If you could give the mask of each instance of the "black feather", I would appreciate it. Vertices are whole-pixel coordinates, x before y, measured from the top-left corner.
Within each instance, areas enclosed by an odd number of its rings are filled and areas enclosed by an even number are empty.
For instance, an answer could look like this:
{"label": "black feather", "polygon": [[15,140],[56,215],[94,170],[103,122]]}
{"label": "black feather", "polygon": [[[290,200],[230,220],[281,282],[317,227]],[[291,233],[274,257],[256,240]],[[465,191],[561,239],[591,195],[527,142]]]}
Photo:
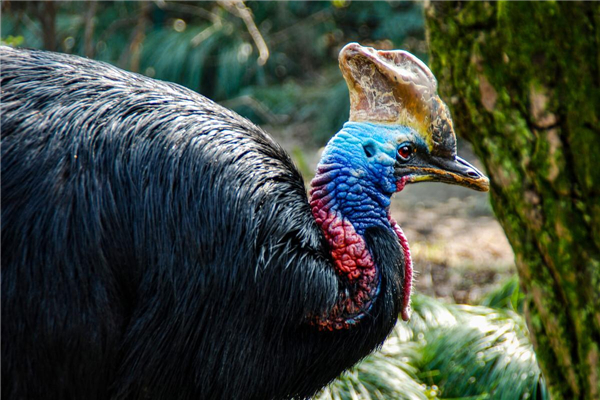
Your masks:
{"label": "black feather", "polygon": [[2,200],[2,389],[5,399],[271,399],[308,397],[381,344],[396,320],[403,259],[393,232],[367,232],[367,240],[382,274],[382,292],[370,315],[348,331],[320,332],[306,318],[332,308],[343,285],[335,275],[325,239],[311,214],[303,181],[286,152],[263,131],[236,114],[181,86],[157,81],[98,62],[68,55],[1,47]]}

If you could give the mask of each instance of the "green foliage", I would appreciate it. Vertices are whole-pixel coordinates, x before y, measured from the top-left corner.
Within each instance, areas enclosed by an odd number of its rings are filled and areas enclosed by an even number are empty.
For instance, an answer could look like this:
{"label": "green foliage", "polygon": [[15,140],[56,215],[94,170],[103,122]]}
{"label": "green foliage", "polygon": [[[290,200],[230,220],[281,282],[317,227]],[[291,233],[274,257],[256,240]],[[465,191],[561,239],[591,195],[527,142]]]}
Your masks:
{"label": "green foliage", "polygon": [[[219,2],[168,2],[56,2],[56,50],[91,57],[159,79],[176,82],[230,106],[256,123],[283,124],[296,123],[311,124],[312,140],[321,145],[347,121],[349,100],[346,87],[337,66],[337,52],[346,42],[355,41],[381,48],[404,48],[426,59],[422,5],[416,2],[353,2],[349,1],[281,2],[247,1],[253,20],[269,48],[270,56],[265,66],[257,65],[258,52],[255,41],[241,17]],[[2,37],[18,36],[23,38],[21,44],[27,47],[43,48],[45,32],[39,17],[45,10],[41,2],[22,3],[8,2],[3,4]],[[258,110],[257,105],[267,110]]]}
{"label": "green foliage", "polygon": [[[141,57],[141,70],[147,74],[152,71],[152,75],[164,80],[176,82],[204,93],[211,92],[214,99],[226,99],[238,94],[241,88],[248,84],[249,79],[254,75],[248,58],[242,59],[240,48],[251,46],[232,34],[224,25],[215,27],[205,26],[191,27],[182,32],[166,29],[156,30],[148,34]],[[160,52],[155,51],[156,48],[163,48]]]}
{"label": "green foliage", "polygon": [[529,398],[540,390],[541,375],[536,365],[533,350],[526,337],[527,333],[520,317],[506,313],[493,313],[488,309],[468,307],[459,317],[457,324],[441,331],[432,331],[425,335],[427,343],[423,364],[424,369],[437,373],[431,375],[428,380],[442,388],[443,395],[447,398],[474,396],[473,397],[506,400]]}
{"label": "green foliage", "polygon": [[[548,395],[527,334],[527,329],[521,316],[509,310],[496,309],[480,306],[449,305],[425,296],[416,295],[413,299],[413,314],[410,323],[399,323],[380,351],[372,355],[336,381],[318,396],[318,400],[341,399],[498,399],[502,400],[527,399],[549,399]],[[512,286],[512,282],[504,286]]]}
{"label": "green foliage", "polygon": [[326,77],[318,77],[318,84],[308,85],[301,85],[292,80],[280,85],[258,86],[246,89],[242,93],[264,105],[277,119],[274,121],[267,119],[263,113],[257,113],[255,109],[248,109],[247,104],[239,106],[232,102],[225,102],[224,104],[259,124],[267,123],[271,124],[308,123],[314,126],[312,130],[312,137],[321,145],[348,120],[349,112],[349,96],[345,82],[341,79],[327,79],[334,74],[329,73]]}
{"label": "green foliage", "polygon": [[0,39],[0,45],[4,45],[13,47],[20,46],[23,42],[24,40],[23,36],[14,36],[10,35],[4,39]]}
{"label": "green foliage", "polygon": [[[311,124],[312,139],[321,145],[347,120],[349,105],[348,92],[337,66],[337,52],[343,44],[353,41],[382,48],[405,48],[426,61],[422,6],[413,2],[354,2],[337,0],[329,2],[247,2],[254,20],[269,48],[270,58],[264,66],[257,65],[258,50],[242,19],[215,2],[190,3],[182,2],[97,2],[93,10],[90,2],[57,2],[56,31],[58,51],[88,56],[161,79],[179,83],[223,103],[256,122],[276,125]],[[448,305],[423,296],[413,296],[413,317],[409,323],[399,323],[380,351],[370,356],[323,391],[317,399],[440,399],[463,398],[480,399],[548,398],[522,319],[515,311],[522,311],[523,297],[514,278],[485,299],[480,307]],[[2,2],[2,44],[42,48],[45,33],[39,20],[41,3]],[[300,151],[295,150],[294,155],[302,170],[308,169]],[[91,25],[94,31],[86,38],[86,31]]]}
{"label": "green foliage", "polygon": [[321,394],[317,396],[315,400],[342,399],[359,399],[363,400],[378,399],[411,399],[426,400],[433,397],[428,397],[429,391],[419,383],[417,375],[418,369],[410,364],[410,360],[418,359],[419,355],[416,344],[402,343],[397,338],[391,337],[383,349],[370,357],[347,373],[333,384],[323,390]]}
{"label": "green foliage", "polygon": [[525,295],[520,291],[519,284],[519,280],[517,275],[515,275],[501,286],[497,289],[489,293],[480,303],[483,306],[510,310],[522,314]]}

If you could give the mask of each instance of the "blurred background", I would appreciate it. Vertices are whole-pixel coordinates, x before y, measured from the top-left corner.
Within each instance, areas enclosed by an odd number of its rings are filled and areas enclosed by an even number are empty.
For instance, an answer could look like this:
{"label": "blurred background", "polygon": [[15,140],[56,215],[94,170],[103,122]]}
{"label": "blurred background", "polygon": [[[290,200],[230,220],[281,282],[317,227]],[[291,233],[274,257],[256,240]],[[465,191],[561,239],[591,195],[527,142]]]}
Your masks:
{"label": "blurred background", "polygon": [[[125,69],[158,79],[179,83],[210,98],[248,118],[270,133],[288,149],[307,180],[311,178],[322,147],[348,118],[349,106],[348,90],[337,65],[337,55],[342,46],[353,41],[380,49],[405,49],[427,62],[427,47],[422,3],[406,1],[355,2],[337,0],[302,2],[238,2],[228,1],[188,2],[166,1],[142,2],[25,2],[3,1],[1,35],[4,44],[70,53],[108,62]],[[408,186],[394,201],[393,212],[408,236],[415,259],[418,291],[458,303],[474,303],[514,273],[513,255],[502,230],[493,217],[487,195],[458,187],[438,184]],[[459,141],[459,154],[477,164],[466,142]]]}
{"label": "blurred background", "polygon": [[[218,1],[192,2],[159,0],[150,2],[26,2],[2,1],[1,44],[70,53],[99,60],[154,78],[178,83],[198,92],[239,113],[265,129],[289,151],[308,182],[312,177],[322,147],[349,117],[348,91],[338,67],[337,55],[342,46],[353,41],[380,49],[402,49],[410,51],[426,63],[428,58],[422,3],[407,1],[354,2],[341,0],[300,2]],[[452,304],[486,305],[518,312],[520,307],[513,253],[500,226],[494,217],[487,194],[449,185],[427,183],[408,187],[394,198],[392,213],[407,235],[415,264],[417,294],[414,301],[416,316],[408,328],[399,328],[384,350],[347,377],[345,381],[324,393],[322,398],[397,398],[376,395],[383,393],[412,393],[408,398],[446,398],[485,393],[498,388],[498,383],[477,387],[477,373],[504,380],[508,386],[513,378],[538,380],[539,371],[528,364],[534,359],[527,340],[524,322],[515,315],[506,316],[477,308],[466,309]],[[466,342],[453,342],[455,337],[486,344],[489,353],[478,351],[462,354],[464,367],[457,373],[457,364],[447,354],[459,354]],[[480,369],[485,367],[487,358],[502,366],[515,355],[525,357],[515,370],[496,376]],[[467,143],[459,140],[459,154],[480,168]],[[352,391],[367,387],[361,396],[353,397]],[[448,386],[452,376],[461,381]],[[432,326],[445,327],[443,331],[433,331]],[[448,349],[445,355],[439,351],[440,346]]]}

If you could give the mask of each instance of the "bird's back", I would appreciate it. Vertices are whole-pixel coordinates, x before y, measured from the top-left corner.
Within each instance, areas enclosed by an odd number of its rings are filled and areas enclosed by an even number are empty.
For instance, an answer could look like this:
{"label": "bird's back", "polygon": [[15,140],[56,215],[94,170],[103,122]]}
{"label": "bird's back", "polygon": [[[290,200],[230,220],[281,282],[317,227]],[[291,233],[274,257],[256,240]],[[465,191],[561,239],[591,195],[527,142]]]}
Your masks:
{"label": "bird's back", "polygon": [[[305,322],[307,316],[334,302],[338,286],[333,271],[324,269],[329,257],[322,236],[311,215],[302,179],[286,153],[264,132],[236,114],[187,89],[119,70],[106,64],[70,56],[2,47],[2,313],[2,388],[7,398],[166,398],[177,392],[179,398],[264,398],[276,397],[302,386],[283,377],[309,365],[287,365],[309,359],[313,333]],[[286,354],[297,354],[298,360],[281,360]],[[296,335],[296,342],[280,340],[287,335]]]}

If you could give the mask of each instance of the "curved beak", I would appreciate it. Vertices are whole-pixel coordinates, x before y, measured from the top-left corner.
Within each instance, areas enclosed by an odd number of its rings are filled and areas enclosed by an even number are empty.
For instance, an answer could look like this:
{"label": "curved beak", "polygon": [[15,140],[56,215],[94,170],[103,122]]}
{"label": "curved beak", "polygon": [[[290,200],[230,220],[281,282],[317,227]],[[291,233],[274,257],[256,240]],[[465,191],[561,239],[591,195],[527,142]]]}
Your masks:
{"label": "curved beak", "polygon": [[479,191],[489,191],[489,179],[481,172],[476,168],[458,156],[454,160],[438,157],[431,157],[430,161],[427,165],[409,166],[403,167],[410,170],[409,182],[436,181],[463,186]]}

